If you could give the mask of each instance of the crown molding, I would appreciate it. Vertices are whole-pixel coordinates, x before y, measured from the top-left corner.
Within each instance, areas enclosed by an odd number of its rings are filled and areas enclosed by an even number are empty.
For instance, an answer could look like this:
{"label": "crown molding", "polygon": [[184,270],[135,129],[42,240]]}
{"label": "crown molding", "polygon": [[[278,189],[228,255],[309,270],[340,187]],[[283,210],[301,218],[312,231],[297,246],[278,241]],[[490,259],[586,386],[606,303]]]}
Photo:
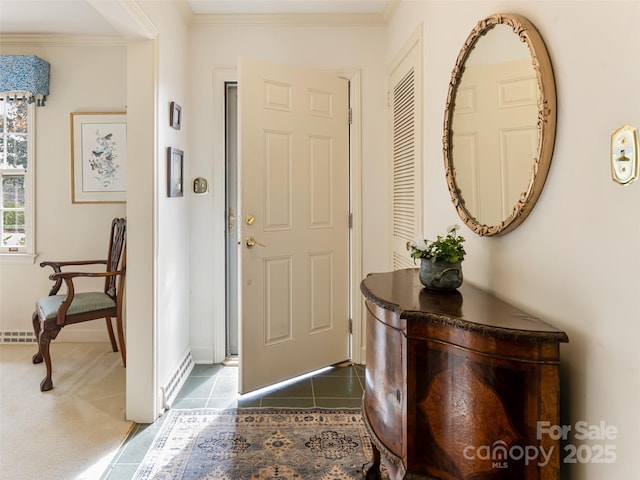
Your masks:
{"label": "crown molding", "polygon": [[402,0],[388,0],[382,13],[385,23],[385,25],[389,23],[393,17],[399,6]]}
{"label": "crown molding", "polygon": [[387,25],[395,13],[399,5],[404,0],[387,0],[383,10],[379,13],[307,13],[285,14],[194,14],[187,0],[179,0],[181,6],[185,12],[185,16],[191,25],[255,25],[310,26],[382,26]]}
{"label": "crown molding", "polygon": [[127,46],[127,41],[123,37],[113,36],[94,36],[72,35],[61,34],[51,35],[35,35],[13,34],[0,35],[0,45],[5,46],[76,46],[80,47],[89,46]]}
{"label": "crown molding", "polygon": [[86,0],[90,5],[124,37],[132,40],[143,39],[154,39],[159,33],[156,27],[145,14],[139,5],[133,0],[123,0],[106,2],[102,0]]}
{"label": "crown molding", "polygon": [[383,13],[377,14],[338,14],[330,13],[328,14],[198,14],[191,17],[191,25],[269,25],[292,26],[384,26],[387,22]]}

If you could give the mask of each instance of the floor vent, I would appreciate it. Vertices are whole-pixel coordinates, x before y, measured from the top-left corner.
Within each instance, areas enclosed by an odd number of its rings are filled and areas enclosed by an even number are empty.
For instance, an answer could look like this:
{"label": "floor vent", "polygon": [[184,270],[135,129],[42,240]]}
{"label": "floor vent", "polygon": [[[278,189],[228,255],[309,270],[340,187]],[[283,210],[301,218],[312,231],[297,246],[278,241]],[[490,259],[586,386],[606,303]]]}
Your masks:
{"label": "floor vent", "polygon": [[194,362],[190,350],[188,350],[180,364],[173,374],[170,379],[165,385],[161,387],[163,409],[169,409],[177,396],[181,388],[194,366]]}
{"label": "floor vent", "polygon": [[5,331],[0,333],[0,344],[30,343],[36,343],[36,339],[34,333],[31,331]]}

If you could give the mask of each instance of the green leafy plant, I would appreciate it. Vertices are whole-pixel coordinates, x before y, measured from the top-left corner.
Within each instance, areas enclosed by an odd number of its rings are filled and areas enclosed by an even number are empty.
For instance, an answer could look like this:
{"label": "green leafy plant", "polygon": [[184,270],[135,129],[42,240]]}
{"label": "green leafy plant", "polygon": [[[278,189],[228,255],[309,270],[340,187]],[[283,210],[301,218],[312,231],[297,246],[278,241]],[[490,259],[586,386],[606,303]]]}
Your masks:
{"label": "green leafy plant", "polygon": [[463,260],[466,253],[463,245],[464,237],[458,235],[457,232],[459,225],[452,225],[447,230],[446,237],[438,236],[436,241],[431,241],[426,239],[418,241],[414,244],[410,245],[410,251],[411,257],[415,259],[422,258],[429,259],[433,264],[438,260],[442,260],[451,263],[456,263]]}

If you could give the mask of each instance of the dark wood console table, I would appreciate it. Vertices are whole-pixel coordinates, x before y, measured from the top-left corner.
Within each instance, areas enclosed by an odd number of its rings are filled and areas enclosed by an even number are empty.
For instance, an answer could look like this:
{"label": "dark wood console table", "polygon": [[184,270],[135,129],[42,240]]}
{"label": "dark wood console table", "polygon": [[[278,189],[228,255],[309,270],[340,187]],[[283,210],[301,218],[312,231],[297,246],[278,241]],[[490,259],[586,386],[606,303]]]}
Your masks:
{"label": "dark wood console table", "polygon": [[455,292],[435,292],[423,288],[415,268],[388,273],[370,274],[361,284],[367,307],[366,384],[363,399],[363,417],[371,438],[374,459],[364,469],[365,479],[378,479],[381,459],[393,480],[418,478],[445,480],[558,480],[560,464],[560,444],[542,431],[539,435],[538,422],[559,425],[559,343],[569,341],[566,333],[469,284],[465,284]]}

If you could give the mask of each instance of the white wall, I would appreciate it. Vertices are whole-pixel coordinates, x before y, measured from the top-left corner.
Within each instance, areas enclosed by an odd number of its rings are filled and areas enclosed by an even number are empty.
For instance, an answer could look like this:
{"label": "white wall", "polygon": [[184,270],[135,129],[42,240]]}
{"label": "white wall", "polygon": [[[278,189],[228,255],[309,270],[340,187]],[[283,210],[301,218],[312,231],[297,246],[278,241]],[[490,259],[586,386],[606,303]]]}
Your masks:
{"label": "white wall", "polygon": [[127,418],[142,423],[150,423],[158,416],[159,398],[157,391],[156,364],[156,309],[155,278],[157,262],[155,232],[156,221],[157,157],[155,144],[156,124],[156,81],[157,75],[156,40],[131,42],[127,48],[128,130],[130,134],[128,149],[130,157],[136,161],[129,161],[129,182],[135,186],[135,195],[131,195],[127,204],[128,225],[127,304],[127,339],[126,410]]}
{"label": "white wall", "polygon": [[[125,204],[71,204],[71,163],[70,112],[109,112],[126,110],[126,48],[123,44],[112,46],[87,45],[82,43],[51,44],[43,45],[31,40],[13,40],[4,37],[0,43],[0,54],[36,54],[50,63],[50,93],[44,107],[36,108],[36,250],[38,254],[34,265],[2,265],[0,277],[0,332],[32,331],[31,317],[36,299],[47,294],[52,284],[48,277],[53,270],[39,267],[39,262],[47,260],[74,260],[106,258],[110,225],[112,218],[125,215]],[[87,322],[63,329],[56,341],[109,341],[104,322]],[[80,284],[83,289],[103,286],[103,282]]]}
{"label": "white wall", "polygon": [[[388,249],[388,170],[386,155],[386,75],[383,60],[385,27],[301,27],[281,26],[193,26],[190,40],[190,56],[191,90],[195,95],[191,103],[192,140],[190,157],[192,177],[200,175],[208,178],[212,185],[225,176],[224,159],[215,140],[221,138],[218,133],[222,105],[214,102],[213,80],[215,69],[235,69],[238,56],[250,56],[273,62],[316,69],[359,69],[362,74],[362,154],[363,168],[362,191],[364,238],[362,255],[364,273],[386,270],[390,267],[384,254]],[[224,301],[224,193],[214,188],[210,194],[192,199],[191,219],[192,288],[191,311],[191,343],[196,361],[212,361],[211,352],[215,338],[214,325],[216,305]]]}
{"label": "white wall", "polygon": [[[618,459],[612,464],[581,463],[565,466],[563,478],[588,480],[636,478],[640,469],[636,447],[640,444],[640,414],[636,406],[640,390],[640,356],[638,347],[640,308],[637,301],[640,273],[638,206],[640,202],[640,181],[624,188],[611,181],[608,154],[611,133],[624,123],[640,127],[640,66],[637,61],[637,50],[640,43],[640,2],[545,2],[529,1],[456,2],[404,1],[389,27],[387,56],[390,60],[419,22],[424,21],[425,128],[424,139],[425,234],[431,239],[452,223],[461,223],[451,203],[445,180],[442,152],[442,129],[448,84],[458,52],[476,22],[495,12],[521,13],[538,28],[548,48],[554,68],[558,102],[558,121],[555,152],[546,185],[535,209],[519,228],[502,238],[479,238],[466,229],[468,256],[464,263],[466,278],[568,332],[570,343],[561,347],[562,423],[574,426],[580,420],[596,426],[603,421],[618,428],[616,440],[594,440],[589,445],[613,445]],[[568,441],[576,446],[585,443],[570,436]]]}
{"label": "white wall", "polygon": [[[154,197],[153,202],[142,207],[138,213],[149,216],[143,220],[149,226],[142,234],[153,243],[147,246],[152,255],[150,268],[154,271],[146,271],[146,279],[154,285],[147,284],[143,294],[153,293],[152,306],[153,312],[130,321],[139,321],[137,333],[132,340],[144,346],[144,351],[149,356],[140,359],[139,371],[127,373],[128,414],[134,408],[150,422],[149,410],[130,397],[136,383],[148,368],[151,356],[155,364],[155,385],[151,386],[155,393],[157,402],[154,415],[158,414],[160,387],[168,383],[184,356],[189,350],[190,311],[189,300],[190,277],[189,266],[189,218],[190,198],[187,181],[184,186],[184,196],[168,198],[167,193],[167,147],[175,147],[184,151],[184,165],[185,179],[189,178],[190,166],[192,159],[189,149],[190,109],[187,80],[189,73],[187,61],[187,26],[182,17],[182,8],[178,2],[138,2],[144,13],[159,33],[146,54],[141,52],[142,58],[152,54],[154,75],[147,87],[155,93],[155,110],[149,120],[154,122],[155,142],[152,163],[147,158],[140,160],[148,165],[147,174],[153,178],[152,191],[146,192]],[[170,101],[174,101],[182,106],[183,118],[181,131],[169,126]],[[146,337],[141,333],[145,328],[147,333]],[[130,78],[130,82],[136,82],[136,78]],[[146,386],[143,393],[150,391]]]}

